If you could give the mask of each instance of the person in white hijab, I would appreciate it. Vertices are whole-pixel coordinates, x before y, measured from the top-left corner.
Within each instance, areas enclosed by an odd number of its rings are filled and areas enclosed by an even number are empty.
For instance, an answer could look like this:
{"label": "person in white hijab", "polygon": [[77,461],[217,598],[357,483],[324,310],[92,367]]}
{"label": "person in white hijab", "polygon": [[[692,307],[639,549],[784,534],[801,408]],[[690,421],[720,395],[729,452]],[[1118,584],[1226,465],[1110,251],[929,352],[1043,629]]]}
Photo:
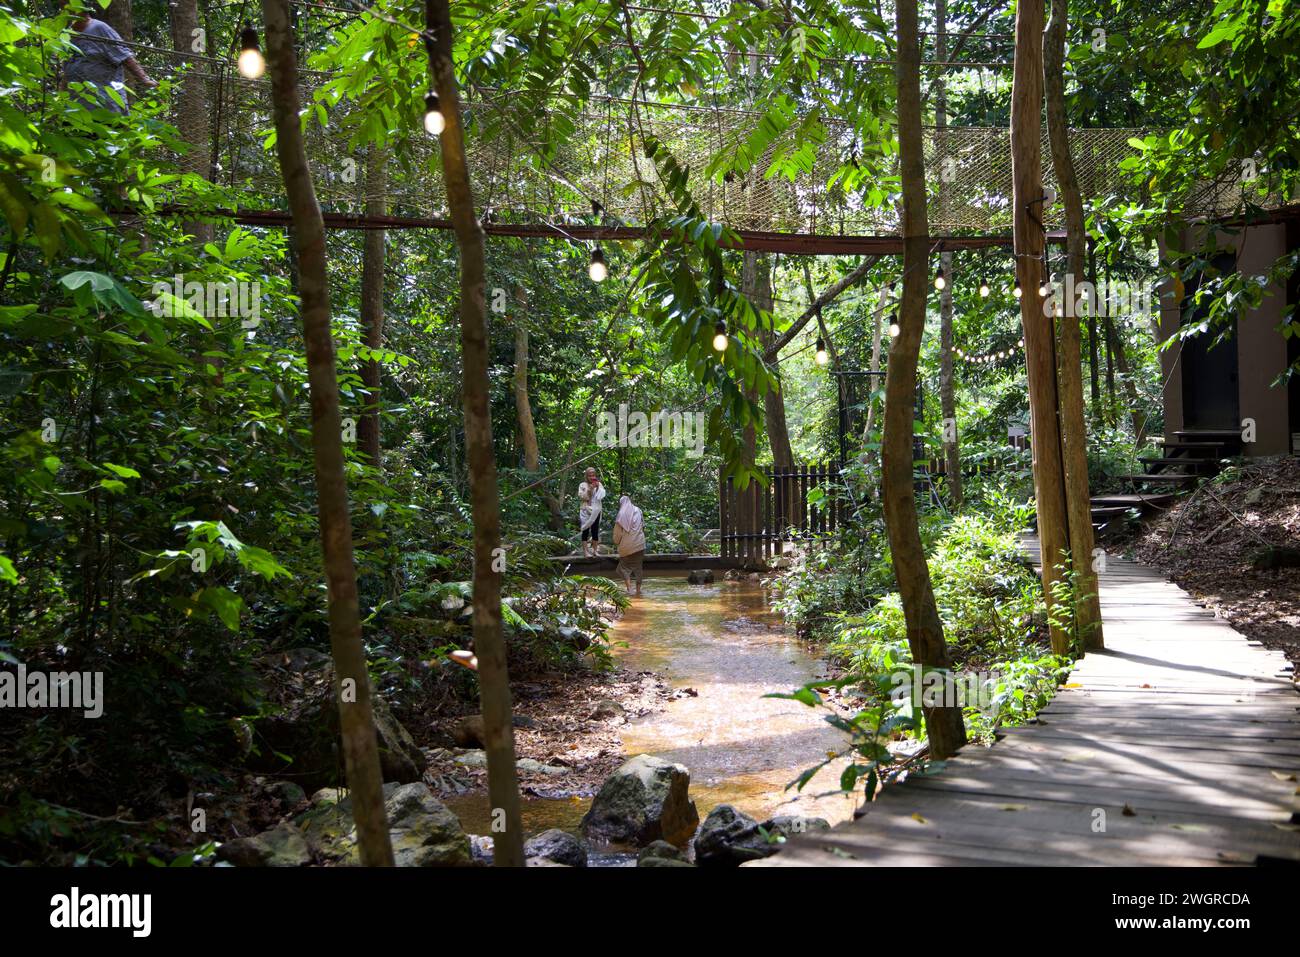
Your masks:
{"label": "person in white hijab", "polygon": [[585,470],[584,480],[579,487],[580,510],[579,515],[581,538],[584,556],[598,556],[600,552],[600,525],[601,503],[607,492],[601,481],[595,468],[590,467]]}
{"label": "person in white hijab", "polygon": [[620,498],[620,504],[613,530],[613,540],[620,557],[618,569],[624,578],[628,593],[632,594],[632,579],[636,580],[635,595],[640,597],[643,574],[643,565],[646,543],[642,510],[633,504],[629,494],[623,494]]}

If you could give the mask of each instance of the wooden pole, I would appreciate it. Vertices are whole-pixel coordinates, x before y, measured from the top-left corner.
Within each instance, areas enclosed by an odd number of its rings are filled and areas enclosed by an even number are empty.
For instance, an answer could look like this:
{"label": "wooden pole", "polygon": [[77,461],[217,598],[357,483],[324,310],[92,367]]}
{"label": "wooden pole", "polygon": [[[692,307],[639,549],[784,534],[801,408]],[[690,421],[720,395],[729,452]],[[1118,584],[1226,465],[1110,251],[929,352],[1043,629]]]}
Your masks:
{"label": "wooden pole", "polygon": [[[1010,132],[1013,174],[1014,244],[1017,277],[1022,290],[1021,311],[1028,377],[1034,476],[1044,595],[1049,610],[1055,618],[1057,586],[1062,577],[1058,567],[1067,561],[1068,529],[1059,429],[1054,328],[1038,290],[1045,277],[1041,263],[1046,238],[1042,224],[1043,192],[1041,161],[1041,126],[1043,103],[1043,63],[1042,54],[1043,6],[1038,0],[1017,4]],[[1050,637],[1054,653],[1064,655],[1070,652],[1070,633],[1053,624]]]}

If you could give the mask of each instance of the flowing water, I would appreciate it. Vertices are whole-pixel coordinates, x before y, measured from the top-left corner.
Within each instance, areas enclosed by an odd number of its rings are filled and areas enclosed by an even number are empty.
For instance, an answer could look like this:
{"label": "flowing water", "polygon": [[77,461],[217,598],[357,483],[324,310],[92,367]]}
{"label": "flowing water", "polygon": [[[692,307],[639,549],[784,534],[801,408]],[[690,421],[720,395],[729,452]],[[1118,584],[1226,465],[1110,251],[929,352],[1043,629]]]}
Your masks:
{"label": "flowing water", "polygon": [[[693,586],[681,579],[649,578],[642,594],[609,632],[614,655],[623,668],[658,672],[680,693],[662,711],[630,722],[621,729],[624,754],[648,753],[685,765],[691,774],[690,792],[702,819],[721,802],[731,804],[761,821],[778,813],[823,817],[834,823],[852,817],[852,799],[841,795],[814,797],[837,786],[841,761],[823,770],[801,793],[786,787],[799,773],[843,745],[844,736],[822,720],[824,713],[794,701],[763,697],[770,692],[787,692],[824,675],[824,667],[792,635],[769,605],[767,591],[754,582]],[[524,829],[529,836],[556,826],[576,833],[591,799],[526,799],[523,808]],[[447,800],[470,833],[488,834],[486,797],[474,796]]]}

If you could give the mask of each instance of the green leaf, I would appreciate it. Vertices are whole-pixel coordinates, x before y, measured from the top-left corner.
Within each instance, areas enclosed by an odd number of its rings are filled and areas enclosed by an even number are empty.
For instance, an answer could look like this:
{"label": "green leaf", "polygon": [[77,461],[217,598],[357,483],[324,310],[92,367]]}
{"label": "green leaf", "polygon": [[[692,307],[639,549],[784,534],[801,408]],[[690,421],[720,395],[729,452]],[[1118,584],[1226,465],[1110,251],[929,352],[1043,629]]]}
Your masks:
{"label": "green leaf", "polygon": [[232,591],[223,587],[204,588],[197,596],[198,603],[207,607],[215,613],[229,630],[233,632],[238,632],[240,615],[244,605],[243,599]]}

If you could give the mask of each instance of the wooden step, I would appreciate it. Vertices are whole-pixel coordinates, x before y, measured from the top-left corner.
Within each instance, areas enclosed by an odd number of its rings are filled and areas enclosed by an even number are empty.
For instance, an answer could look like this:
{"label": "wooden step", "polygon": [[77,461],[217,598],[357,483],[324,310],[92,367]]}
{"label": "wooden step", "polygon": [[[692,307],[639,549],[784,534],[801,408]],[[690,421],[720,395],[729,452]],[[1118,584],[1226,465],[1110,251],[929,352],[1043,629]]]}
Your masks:
{"label": "wooden step", "polygon": [[1211,441],[1168,441],[1163,443],[1162,447],[1167,450],[1179,450],[1183,449],[1190,450],[1218,450],[1224,448],[1224,443]]}
{"label": "wooden step", "polygon": [[1133,474],[1116,476],[1122,480],[1137,483],[1178,484],[1190,485],[1200,482],[1200,476],[1184,473],[1165,473],[1163,474]]}
{"label": "wooden step", "polygon": [[1128,514],[1133,508],[1133,506],[1102,506],[1092,505],[1090,512],[1094,521],[1098,519],[1107,519]]}
{"label": "wooden step", "polygon": [[1211,465],[1213,460],[1189,457],[1144,457],[1140,458],[1149,475],[1153,466],[1166,469],[1176,467],[1186,467],[1198,473],[1204,472]]}
{"label": "wooden step", "polygon": [[1126,508],[1161,507],[1166,506],[1174,501],[1178,497],[1172,493],[1162,492],[1154,492],[1145,494],[1140,493],[1099,495],[1091,498],[1091,506],[1097,507],[1122,506]]}
{"label": "wooden step", "polygon": [[1239,442],[1241,438],[1241,431],[1237,429],[1220,430],[1216,429],[1194,429],[1190,430],[1176,430],[1172,433],[1181,440],[1204,441],[1226,440]]}

